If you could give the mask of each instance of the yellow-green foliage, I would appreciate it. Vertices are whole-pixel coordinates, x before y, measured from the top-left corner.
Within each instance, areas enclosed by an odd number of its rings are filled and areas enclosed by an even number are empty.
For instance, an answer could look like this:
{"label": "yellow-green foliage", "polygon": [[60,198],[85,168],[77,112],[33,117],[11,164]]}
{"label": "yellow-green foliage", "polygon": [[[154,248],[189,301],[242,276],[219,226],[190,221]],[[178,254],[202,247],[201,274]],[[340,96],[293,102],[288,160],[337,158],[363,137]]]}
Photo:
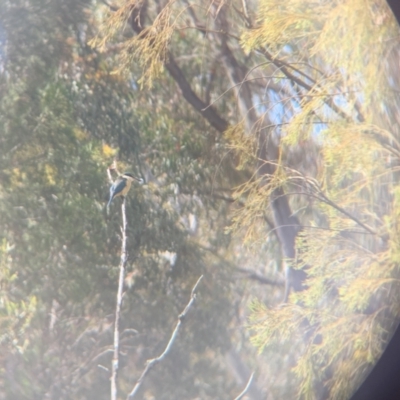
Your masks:
{"label": "yellow-green foliage", "polygon": [[36,310],[37,301],[34,295],[24,300],[16,300],[9,294],[16,290],[14,286],[17,278],[16,274],[11,272],[12,259],[11,255],[12,247],[7,241],[3,239],[0,246],[0,337],[0,348],[5,347],[13,352],[22,353],[29,343],[24,336],[25,331],[29,326]]}
{"label": "yellow-green foliage", "polygon": [[[134,62],[138,62],[143,72],[142,76],[139,82],[142,86],[151,87],[154,79],[158,77],[163,70],[163,63],[168,57],[168,45],[175,30],[177,21],[179,20],[180,14],[176,9],[174,1],[169,1],[154,20],[152,25],[144,27],[138,35],[131,36],[123,41],[120,45],[118,56],[119,60],[118,65],[114,73],[124,73],[128,72]],[[140,9],[145,2],[141,0],[133,0],[124,2],[115,12],[109,12],[105,14],[103,26],[101,33],[96,40],[89,43],[103,51],[107,51],[107,46],[121,31],[128,23],[128,19],[131,15],[134,9]]]}
{"label": "yellow-green foliage", "polygon": [[[242,34],[242,43],[247,51],[265,48],[299,68],[299,60],[308,66],[303,68],[315,82],[309,82],[312,89],[300,100],[300,106],[282,132],[281,153],[289,152],[305,140],[313,142],[320,148],[318,169],[314,176],[306,177],[285,166],[283,157],[277,176],[270,181],[268,190],[249,190],[248,204],[236,220],[249,227],[265,204],[265,197],[275,186],[283,185],[290,190],[293,182],[301,180],[308,191],[313,210],[297,240],[298,268],[306,267],[308,274],[308,290],[290,295],[290,304],[272,309],[256,303],[250,325],[253,332],[252,342],[262,351],[278,342],[285,343],[300,331],[304,336],[304,348],[299,350],[297,363],[293,370],[299,380],[299,396],[308,400],[316,397],[314,382],[328,379],[331,399],[347,398],[380,355],[390,332],[399,320],[400,281],[399,200],[400,188],[396,182],[397,169],[389,168],[390,163],[399,158],[397,147],[399,132],[383,122],[388,108],[396,106],[384,101],[392,81],[383,59],[388,54],[398,30],[385,2],[360,0],[342,1],[316,1],[292,0],[285,2],[261,0],[258,13],[258,26]],[[316,133],[311,124],[322,119],[326,125]],[[294,207],[303,200],[290,199]],[[319,182],[313,186],[305,182]],[[243,195],[243,187],[237,192]]]}
{"label": "yellow-green foliage", "polygon": [[243,46],[249,51],[264,46],[272,50],[275,55],[281,55],[284,46],[298,46],[303,60],[311,60],[315,62],[314,68],[319,69],[321,61],[330,69],[325,72],[324,80],[328,80],[336,77],[342,84],[341,90],[350,91],[355,88],[364,92],[363,107],[368,106],[370,97],[385,80],[381,64],[382,56],[386,55],[389,49],[388,41],[393,40],[393,31],[396,27],[396,22],[391,16],[385,1],[354,0],[318,1],[292,0],[281,2],[274,0],[261,0],[257,14],[257,26],[253,29],[244,33],[242,37]]}
{"label": "yellow-green foliage", "polygon": [[[257,138],[245,134],[242,122],[226,131],[225,139],[229,141],[229,150],[236,151],[238,168],[253,170],[251,180],[236,189],[235,199],[245,205],[233,215],[232,230],[245,229],[244,241],[248,243],[265,241],[257,227],[264,219],[272,192],[281,185],[289,193],[293,213],[303,209],[308,213],[297,213],[304,227],[297,240],[297,268],[308,268],[308,290],[291,294],[289,304],[279,307],[269,307],[255,302],[249,328],[253,331],[252,341],[261,352],[270,346],[292,342],[297,363],[293,370],[298,379],[298,393],[301,398],[311,399],[316,397],[315,382],[327,382],[331,399],[347,398],[380,354],[391,330],[399,318],[400,239],[400,187],[396,182],[399,157],[399,132],[391,125],[389,116],[397,112],[398,106],[390,104],[397,81],[390,70],[390,62],[384,62],[398,42],[399,32],[385,0],[260,0],[253,25],[247,28],[238,24],[236,35],[241,35],[241,45],[247,53],[268,54],[284,62],[273,77],[283,87],[288,78],[283,76],[282,65],[295,77],[302,80],[304,85],[293,83],[296,100],[287,99],[281,103],[289,116],[279,129],[280,147],[274,175],[268,180],[261,178],[255,171],[264,160],[258,160]],[[125,39],[120,51],[121,71],[137,60],[143,71],[141,83],[150,86],[162,69],[162,62],[168,59],[168,47],[186,9],[176,1],[168,1],[153,22],[138,35]],[[107,19],[97,43],[103,50],[125,25],[131,10],[139,2],[127,1]],[[234,16],[246,2],[231,1],[211,2],[195,11],[210,17],[209,10],[214,6],[213,19],[224,4]],[[307,167],[307,157],[312,158],[313,169]]]}

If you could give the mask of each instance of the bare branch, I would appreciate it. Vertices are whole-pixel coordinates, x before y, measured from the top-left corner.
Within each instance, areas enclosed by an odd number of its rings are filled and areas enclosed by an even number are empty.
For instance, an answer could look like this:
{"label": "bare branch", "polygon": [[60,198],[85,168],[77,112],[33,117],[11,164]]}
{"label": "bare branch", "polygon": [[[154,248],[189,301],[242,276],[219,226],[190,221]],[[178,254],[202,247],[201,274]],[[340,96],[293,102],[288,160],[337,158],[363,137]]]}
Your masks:
{"label": "bare branch", "polygon": [[178,66],[173,57],[172,54],[168,54],[167,60],[165,63],[165,67],[168,71],[179,87],[183,96],[188,103],[198,112],[218,131],[222,133],[227,129],[229,125],[227,121],[220,117],[213,107],[206,107],[209,105],[202,100],[201,100],[193,90],[183,74],[182,70]]}
{"label": "bare branch", "polygon": [[248,381],[244,389],[234,400],[239,400],[243,398],[243,397],[247,392],[252,382],[254,375],[254,371],[250,376]]}
{"label": "bare branch", "polygon": [[192,289],[190,299],[182,313],[178,316],[178,320],[174,330],[166,347],[162,353],[158,357],[148,360],[147,360],[145,368],[133,389],[127,396],[127,400],[132,400],[138,392],[146,376],[153,367],[164,359],[170,351],[175,341],[178,334],[179,330],[196,298],[196,290],[199,284],[203,277],[203,275],[201,275]]}
{"label": "bare branch", "polygon": [[249,20],[249,16],[247,8],[246,0],[242,0],[242,2],[243,12],[247,20],[248,18]]}
{"label": "bare branch", "polygon": [[117,296],[116,305],[114,329],[114,350],[112,362],[111,385],[111,400],[117,400],[117,377],[119,366],[119,327],[120,317],[123,295],[123,289],[125,273],[125,268],[128,257],[127,256],[126,244],[127,240],[126,232],[127,230],[126,207],[126,197],[124,196],[121,208],[122,216],[122,225],[121,229],[122,235],[121,252],[121,256],[119,270],[119,275]]}

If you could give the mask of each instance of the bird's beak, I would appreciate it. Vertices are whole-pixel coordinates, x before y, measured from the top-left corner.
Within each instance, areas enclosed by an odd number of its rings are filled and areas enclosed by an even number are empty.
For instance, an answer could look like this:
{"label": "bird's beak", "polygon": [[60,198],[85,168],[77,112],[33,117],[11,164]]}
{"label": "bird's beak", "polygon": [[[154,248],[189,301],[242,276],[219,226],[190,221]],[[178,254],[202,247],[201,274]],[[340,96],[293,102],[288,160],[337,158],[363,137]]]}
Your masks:
{"label": "bird's beak", "polygon": [[145,181],[141,178],[134,177],[134,178],[139,184],[143,184],[144,182]]}

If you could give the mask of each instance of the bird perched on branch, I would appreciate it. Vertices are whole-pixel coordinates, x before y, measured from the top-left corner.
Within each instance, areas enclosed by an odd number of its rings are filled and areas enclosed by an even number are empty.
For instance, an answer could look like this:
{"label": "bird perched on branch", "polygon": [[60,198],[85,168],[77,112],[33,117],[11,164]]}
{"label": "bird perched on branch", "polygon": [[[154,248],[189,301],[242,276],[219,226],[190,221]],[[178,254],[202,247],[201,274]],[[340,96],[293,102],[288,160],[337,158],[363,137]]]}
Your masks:
{"label": "bird perched on branch", "polygon": [[110,194],[109,201],[107,205],[107,210],[108,210],[112,201],[115,197],[121,196],[125,197],[129,191],[132,183],[134,181],[136,181],[140,183],[143,183],[143,179],[134,177],[131,173],[127,173],[125,172],[117,178],[110,188]]}

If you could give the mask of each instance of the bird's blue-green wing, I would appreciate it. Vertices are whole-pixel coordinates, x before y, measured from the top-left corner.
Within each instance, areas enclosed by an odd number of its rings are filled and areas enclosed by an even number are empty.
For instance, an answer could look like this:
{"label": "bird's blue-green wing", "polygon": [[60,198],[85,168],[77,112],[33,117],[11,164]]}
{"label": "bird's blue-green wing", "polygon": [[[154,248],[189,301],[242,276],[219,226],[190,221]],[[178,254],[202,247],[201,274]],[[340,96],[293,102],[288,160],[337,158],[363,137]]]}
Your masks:
{"label": "bird's blue-green wing", "polygon": [[107,207],[109,207],[114,197],[118,196],[122,191],[126,185],[126,182],[122,179],[117,179],[112,185],[110,188],[110,194],[109,201]]}

